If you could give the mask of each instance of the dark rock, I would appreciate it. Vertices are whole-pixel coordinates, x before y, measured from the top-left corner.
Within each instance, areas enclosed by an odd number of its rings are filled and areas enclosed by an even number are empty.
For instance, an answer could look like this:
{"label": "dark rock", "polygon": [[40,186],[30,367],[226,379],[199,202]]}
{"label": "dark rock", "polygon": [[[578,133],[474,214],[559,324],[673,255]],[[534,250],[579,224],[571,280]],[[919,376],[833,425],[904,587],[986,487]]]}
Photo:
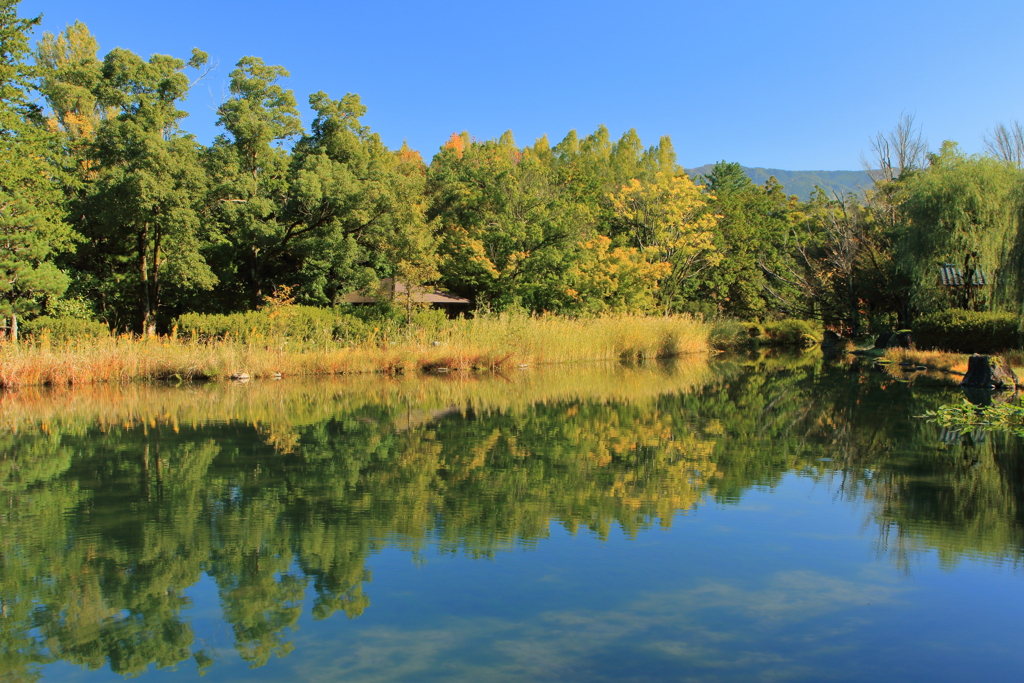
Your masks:
{"label": "dark rock", "polygon": [[902,348],[907,349],[912,348],[912,341],[910,333],[906,331],[900,332],[885,332],[879,335],[874,344],[874,349]]}
{"label": "dark rock", "polygon": [[967,372],[959,386],[967,388],[992,389],[1016,389],[1019,383],[1015,374],[1002,357],[998,356],[987,356],[975,354],[970,357]]}
{"label": "dark rock", "polygon": [[876,340],[873,348],[878,349],[886,349],[891,347],[891,341],[894,336],[893,332],[886,332],[879,335]]}

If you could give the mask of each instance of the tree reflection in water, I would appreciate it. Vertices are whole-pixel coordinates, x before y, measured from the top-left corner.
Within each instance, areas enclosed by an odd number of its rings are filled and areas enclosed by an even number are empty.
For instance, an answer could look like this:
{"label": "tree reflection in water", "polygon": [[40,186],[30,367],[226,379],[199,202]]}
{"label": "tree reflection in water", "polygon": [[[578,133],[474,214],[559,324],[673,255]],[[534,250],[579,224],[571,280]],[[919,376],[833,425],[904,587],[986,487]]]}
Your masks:
{"label": "tree reflection in water", "polygon": [[429,547],[480,558],[547,538],[552,522],[605,537],[615,525],[632,537],[705,503],[735,504],[752,487],[773,487],[791,472],[821,480],[840,499],[869,502],[880,551],[908,571],[917,554],[935,549],[944,565],[971,557],[1018,563],[1023,545],[1021,443],[1008,435],[944,439],[935,425],[912,418],[950,399],[950,390],[924,388],[809,355],[736,357],[710,365],[690,359],[670,366],[557,368],[492,378],[358,379],[171,388],[132,386],[7,394],[2,397],[0,552],[0,680],[33,680],[46,663],[62,660],[93,669],[108,664],[115,673],[132,674],[193,659],[203,668],[212,661],[182,613],[190,604],[184,592],[206,575],[214,582],[238,652],[254,668],[291,651],[290,636],[312,588],[312,617],[322,620],[340,611],[355,619],[370,607],[368,557],[388,546],[419,553]]}

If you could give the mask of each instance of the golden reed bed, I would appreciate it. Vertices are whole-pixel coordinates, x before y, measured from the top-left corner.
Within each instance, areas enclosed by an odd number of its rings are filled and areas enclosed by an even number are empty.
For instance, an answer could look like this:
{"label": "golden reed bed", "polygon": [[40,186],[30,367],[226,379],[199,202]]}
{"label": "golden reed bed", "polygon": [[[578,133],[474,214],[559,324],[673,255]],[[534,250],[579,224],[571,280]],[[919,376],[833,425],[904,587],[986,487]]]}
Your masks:
{"label": "golden reed bed", "polygon": [[168,337],[139,338],[128,336],[51,345],[45,338],[34,343],[0,344],[0,388],[41,385],[60,386],[105,382],[164,379],[223,379],[243,375],[255,378],[289,375],[325,375],[379,372],[397,374],[444,369],[459,370],[500,370],[524,365],[599,360],[657,358],[709,351],[710,324],[688,316],[643,317],[620,316],[577,320],[555,317],[502,317],[449,321],[438,330],[412,330],[395,339],[369,341],[352,345],[331,344],[306,345],[285,339],[267,339],[244,342],[226,340],[205,342]]}

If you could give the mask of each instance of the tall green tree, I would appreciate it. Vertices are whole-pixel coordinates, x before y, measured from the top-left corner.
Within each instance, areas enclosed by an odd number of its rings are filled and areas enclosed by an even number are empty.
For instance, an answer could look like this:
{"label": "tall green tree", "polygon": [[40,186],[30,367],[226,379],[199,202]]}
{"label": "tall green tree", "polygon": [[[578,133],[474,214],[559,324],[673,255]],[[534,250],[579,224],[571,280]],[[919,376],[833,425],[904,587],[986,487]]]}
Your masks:
{"label": "tall green tree", "polygon": [[[303,133],[300,117],[293,92],[282,87],[278,81],[290,75],[283,67],[267,65],[258,57],[244,57],[231,73],[230,98],[220,106],[218,123],[225,131],[205,154],[213,183],[211,196],[213,212],[219,223],[223,242],[213,258],[223,287],[219,294],[253,307],[261,305],[265,293],[272,291],[271,279],[287,259],[290,238],[289,225],[284,213],[288,204],[290,156],[286,144]],[[232,304],[225,301],[224,306],[230,309]]]}
{"label": "tall green tree", "polygon": [[178,294],[210,289],[217,281],[205,259],[204,248],[211,239],[201,218],[208,179],[200,162],[199,145],[179,128],[179,121],[187,115],[177,106],[187,95],[191,84],[184,68],[200,68],[207,60],[205,53],[195,49],[189,62],[165,55],[153,55],[148,61],[119,47],[106,55],[94,92],[99,106],[115,109],[118,115],[103,121],[89,149],[91,172],[73,212],[81,217],[80,231],[89,238],[89,247],[81,249],[76,264],[83,274],[80,286],[99,302],[99,309],[114,326],[155,333],[168,289]]}
{"label": "tall green tree", "polygon": [[44,33],[36,48],[35,59],[39,77],[39,89],[50,107],[51,121],[64,135],[73,152],[82,153],[81,145],[90,141],[94,138],[102,122],[117,115],[116,107],[105,107],[98,101],[96,89],[102,77],[102,63],[98,56],[99,44],[84,22],[76,21],[59,34]]}
{"label": "tall green tree", "polygon": [[63,179],[58,159],[59,150],[56,138],[48,128],[40,109],[31,99],[30,92],[35,85],[35,72],[27,60],[30,54],[29,35],[41,18],[24,19],[17,15],[17,0],[0,0],[0,160],[0,257],[0,315],[10,317],[12,335],[17,338],[18,317],[38,309],[42,299],[61,295],[67,286],[67,277],[50,260],[54,252],[71,248],[73,233],[62,219],[64,210]]}
{"label": "tall green tree", "polygon": [[[955,264],[968,279],[981,270],[993,284],[989,303],[998,307],[1019,306],[1022,269],[1015,246],[1020,225],[1016,199],[1021,183],[1021,173],[1013,165],[991,157],[966,155],[954,142],[946,141],[938,154],[931,155],[929,168],[909,176],[904,183],[899,211],[902,218],[896,245],[899,268],[911,279],[913,304],[919,311],[955,304],[939,286],[938,269],[941,263]],[[985,306],[979,291],[971,306]]]}
{"label": "tall green tree", "polygon": [[582,198],[572,176],[574,170],[560,163],[544,137],[531,147],[519,149],[509,131],[496,141],[468,141],[468,134],[453,137],[432,160],[429,176],[430,215],[438,222],[442,237],[442,270],[448,287],[498,309],[517,304],[533,310],[557,310],[573,305],[564,278],[574,262],[574,253],[594,234],[595,209]]}
{"label": "tall green tree", "polygon": [[791,230],[792,201],[773,177],[763,186],[754,185],[738,163],[721,161],[702,179],[708,197],[708,211],[719,217],[714,236],[714,244],[722,258],[686,291],[690,307],[705,313],[720,313],[746,319],[796,313],[791,307],[800,305],[789,278],[793,268]]}
{"label": "tall green tree", "polygon": [[287,250],[302,301],[312,304],[332,304],[347,291],[371,284],[376,278],[396,275],[403,264],[406,272],[429,272],[432,266],[434,248],[422,201],[423,169],[405,155],[389,150],[377,135],[359,121],[366,111],[358,95],[348,94],[338,101],[319,91],[310,97],[310,104],[316,113],[310,132],[295,144],[289,176],[289,191],[285,222],[279,243],[282,250]]}

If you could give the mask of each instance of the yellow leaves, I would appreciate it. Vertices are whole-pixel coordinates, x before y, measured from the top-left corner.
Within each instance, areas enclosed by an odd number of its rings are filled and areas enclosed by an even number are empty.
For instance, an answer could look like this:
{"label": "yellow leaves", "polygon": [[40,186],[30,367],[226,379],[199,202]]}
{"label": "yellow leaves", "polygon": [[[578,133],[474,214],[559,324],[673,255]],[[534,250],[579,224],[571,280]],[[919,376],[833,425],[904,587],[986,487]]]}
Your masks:
{"label": "yellow leaves", "polygon": [[709,253],[716,251],[712,240],[719,217],[706,210],[706,198],[686,175],[672,175],[658,171],[653,182],[646,184],[635,178],[611,194],[609,198],[616,216],[629,227],[630,234],[638,249],[649,256],[665,261],[673,261],[679,256],[686,258],[694,254]]}
{"label": "yellow leaves", "polygon": [[659,281],[670,273],[672,267],[666,263],[650,263],[636,248],[618,247],[612,249],[610,238],[600,235],[581,244],[579,256],[567,273],[568,286],[565,293],[574,300],[583,302],[595,312],[607,309],[622,311],[645,311],[653,305],[653,293],[657,291]]}
{"label": "yellow leaves", "polygon": [[501,276],[501,272],[487,255],[485,246],[482,240],[472,237],[466,229],[461,227],[453,227],[451,230],[450,243],[456,247],[456,253],[451,258],[456,258],[463,262],[461,270],[468,266],[468,270],[482,272],[493,278],[497,279]]}
{"label": "yellow leaves", "polygon": [[662,297],[670,301],[678,292],[682,282],[707,267],[717,265],[723,259],[714,242],[716,226],[720,217],[708,210],[706,198],[685,174],[679,175],[657,172],[654,181],[645,183],[635,178],[608,196],[613,210],[634,245],[649,261],[670,264],[670,272],[662,280]]}

